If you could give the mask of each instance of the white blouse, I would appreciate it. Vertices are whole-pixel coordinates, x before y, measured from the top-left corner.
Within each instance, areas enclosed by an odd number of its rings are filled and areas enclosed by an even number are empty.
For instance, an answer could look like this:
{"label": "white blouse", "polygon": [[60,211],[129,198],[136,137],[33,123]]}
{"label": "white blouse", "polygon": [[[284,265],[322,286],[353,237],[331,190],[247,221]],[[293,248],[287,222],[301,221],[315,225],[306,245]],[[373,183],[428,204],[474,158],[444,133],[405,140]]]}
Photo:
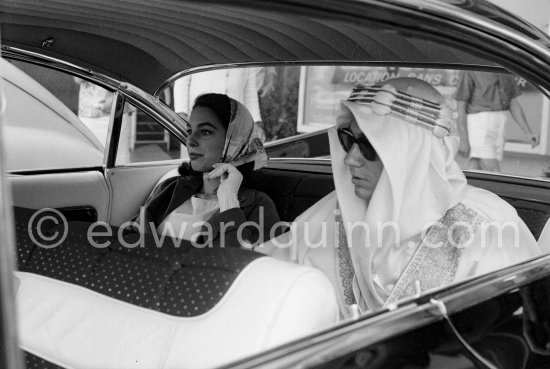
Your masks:
{"label": "white blouse", "polygon": [[171,212],[157,228],[157,233],[162,237],[163,235],[174,238],[195,241],[198,237],[204,223],[219,211],[220,208],[217,196],[205,199],[193,196]]}

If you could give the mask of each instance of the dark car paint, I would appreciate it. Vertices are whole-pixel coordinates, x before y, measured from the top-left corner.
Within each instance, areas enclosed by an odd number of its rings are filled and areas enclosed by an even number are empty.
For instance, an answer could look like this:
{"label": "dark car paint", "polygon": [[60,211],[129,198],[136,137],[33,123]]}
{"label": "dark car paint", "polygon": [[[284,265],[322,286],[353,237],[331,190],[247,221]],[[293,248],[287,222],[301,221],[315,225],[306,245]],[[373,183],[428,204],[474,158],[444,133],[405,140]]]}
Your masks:
{"label": "dark car paint", "polygon": [[[490,345],[494,334],[506,333],[518,339],[528,339],[532,354],[526,368],[539,369],[550,367],[550,356],[542,348],[550,337],[548,326],[550,319],[550,309],[543,309],[550,305],[550,256],[519,264],[494,273],[457,284],[419,298],[401,302],[398,306],[361,317],[358,321],[348,321],[340,326],[329,329],[317,335],[313,341],[297,341],[233,364],[241,368],[273,367],[328,368],[438,368],[457,367],[457,354],[463,357],[459,364],[473,364],[459,367],[484,368],[517,368],[513,366],[501,366],[517,353],[512,349],[499,350],[499,345]],[[437,365],[433,364],[434,354],[439,355]],[[520,307],[531,309],[524,314]],[[401,354],[408,360],[399,360]],[[518,323],[523,323],[525,328],[518,327]]]}

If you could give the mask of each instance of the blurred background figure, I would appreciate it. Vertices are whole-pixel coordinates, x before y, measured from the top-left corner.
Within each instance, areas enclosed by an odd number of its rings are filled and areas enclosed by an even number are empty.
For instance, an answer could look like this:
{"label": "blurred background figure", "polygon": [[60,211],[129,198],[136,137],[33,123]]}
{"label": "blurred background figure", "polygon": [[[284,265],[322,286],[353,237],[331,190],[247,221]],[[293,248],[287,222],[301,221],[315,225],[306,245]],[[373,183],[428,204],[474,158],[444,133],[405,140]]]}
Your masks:
{"label": "blurred background figure", "polygon": [[278,73],[275,67],[262,67],[258,69],[256,76],[256,83],[260,100],[270,95],[275,89],[275,79]]}
{"label": "blurred background figure", "polygon": [[472,71],[461,71],[457,88],[454,97],[457,101],[458,123],[461,141],[460,146],[460,152],[469,158],[469,169],[477,169],[500,172],[500,163],[502,159],[505,140],[505,126],[509,113],[525,134],[533,147],[537,146],[539,142],[538,136],[533,133],[527,121],[523,110],[517,98],[521,93],[513,75],[507,74]]}
{"label": "blurred background figure", "polygon": [[105,146],[107,137],[109,120],[113,97],[111,93],[103,88],[82,79],[75,77],[75,81],[80,84],[78,106],[78,116],[81,120],[98,138]]}
{"label": "blurred background figure", "polygon": [[259,68],[257,75],[257,83],[262,123],[266,141],[270,141],[293,136],[297,134],[297,119],[299,106],[300,74],[300,66],[278,66],[276,67],[265,67]]}
{"label": "blurred background figure", "polygon": [[245,105],[250,112],[256,124],[256,130],[258,130],[258,136],[265,140],[261,123],[262,122],[259,103],[258,94],[257,75],[261,68],[233,68],[207,71],[185,76],[175,81],[174,88],[174,111],[187,118],[196,98],[201,95],[207,93],[218,93],[225,94]]}
{"label": "blurred background figure", "polygon": [[[106,144],[108,135],[110,116],[113,100],[113,93],[99,86],[82,79],[74,77],[75,82],[80,85],[78,97],[78,118],[90,129],[103,145]],[[131,130],[135,128],[135,113],[132,109],[126,108],[123,117],[121,133],[117,154],[117,162],[122,163],[127,163],[131,161],[130,158],[132,146],[132,137]]]}

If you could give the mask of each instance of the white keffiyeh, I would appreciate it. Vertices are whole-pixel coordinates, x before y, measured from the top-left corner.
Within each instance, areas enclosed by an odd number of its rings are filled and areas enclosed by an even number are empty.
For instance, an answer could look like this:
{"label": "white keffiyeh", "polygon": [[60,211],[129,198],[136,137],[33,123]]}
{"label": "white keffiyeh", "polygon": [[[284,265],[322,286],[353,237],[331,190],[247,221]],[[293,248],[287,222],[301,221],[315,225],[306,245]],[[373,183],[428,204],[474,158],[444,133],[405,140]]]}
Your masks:
{"label": "white keffiyeh", "polygon": [[[413,294],[511,265],[540,254],[540,250],[531,233],[512,207],[493,193],[470,186],[454,159],[458,149],[458,137],[451,135],[439,137],[429,129],[392,114],[378,114],[367,104],[343,100],[337,124],[346,126],[353,117],[376,151],[384,167],[369,204],[355,194],[349,167],[343,163],[346,153],[339,142],[335,127],[329,131],[329,137],[335,192],[328,195],[296,219],[289,232],[264,247],[265,252],[277,257],[313,266],[323,270],[332,282],[339,299],[342,316],[349,310],[346,275],[340,271],[343,252],[338,253],[339,240],[347,239],[355,274],[354,287],[356,302],[362,311],[370,311],[409,296]],[[407,86],[405,93],[423,98],[422,90],[434,88],[420,80],[407,78],[387,82],[398,89]],[[442,246],[455,245],[455,249],[437,249],[431,253],[429,242],[443,240]],[[338,237],[338,206],[339,207],[347,238]],[[286,249],[277,246],[285,241],[292,246]],[[513,225],[502,233],[499,227],[506,224]],[[440,281],[433,281],[433,275],[443,275]],[[498,225],[483,230],[489,224]]]}

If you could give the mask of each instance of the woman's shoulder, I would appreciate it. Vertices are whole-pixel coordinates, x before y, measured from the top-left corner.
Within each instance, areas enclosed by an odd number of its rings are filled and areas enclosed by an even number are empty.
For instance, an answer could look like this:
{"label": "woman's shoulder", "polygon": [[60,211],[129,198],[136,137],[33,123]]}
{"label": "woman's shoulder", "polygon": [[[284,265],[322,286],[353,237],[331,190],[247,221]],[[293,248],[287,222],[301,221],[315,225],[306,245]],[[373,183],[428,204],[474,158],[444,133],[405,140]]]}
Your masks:
{"label": "woman's shoulder", "polygon": [[168,172],[162,177],[158,181],[154,187],[152,193],[153,196],[162,192],[169,191],[177,191],[185,190],[185,192],[189,192],[194,193],[200,186],[202,179],[194,174],[187,172],[183,172],[178,168]]}

